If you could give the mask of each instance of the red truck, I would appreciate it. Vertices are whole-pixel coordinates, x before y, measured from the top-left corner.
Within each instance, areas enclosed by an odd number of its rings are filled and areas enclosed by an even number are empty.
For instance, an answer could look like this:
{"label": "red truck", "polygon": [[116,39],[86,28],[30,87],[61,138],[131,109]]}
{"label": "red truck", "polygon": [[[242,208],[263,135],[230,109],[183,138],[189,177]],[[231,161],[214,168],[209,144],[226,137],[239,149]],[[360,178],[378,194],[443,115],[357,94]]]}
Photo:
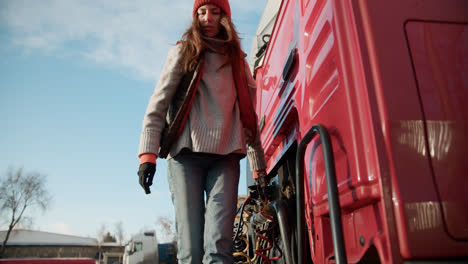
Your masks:
{"label": "red truck", "polygon": [[0,264],[95,264],[98,262],[93,259],[89,258],[33,258],[26,258],[22,259],[0,259]]}
{"label": "red truck", "polygon": [[277,262],[291,264],[311,262],[320,263],[468,263],[468,11],[468,0],[283,0],[274,5],[269,1],[259,28],[258,45],[254,45],[252,65],[257,85],[256,109],[271,182],[268,186],[252,187],[244,209],[241,234],[236,234],[237,262],[260,263]]}

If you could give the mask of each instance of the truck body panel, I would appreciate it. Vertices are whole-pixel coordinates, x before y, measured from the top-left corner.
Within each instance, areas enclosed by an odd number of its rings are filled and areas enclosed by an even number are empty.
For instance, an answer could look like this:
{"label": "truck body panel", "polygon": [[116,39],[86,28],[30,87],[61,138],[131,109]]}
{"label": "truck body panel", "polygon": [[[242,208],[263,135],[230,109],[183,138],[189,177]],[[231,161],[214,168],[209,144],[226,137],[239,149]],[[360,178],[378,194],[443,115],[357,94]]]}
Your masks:
{"label": "truck body panel", "polygon": [[[374,250],[382,263],[402,263],[409,260],[433,260],[468,256],[468,188],[466,155],[468,110],[468,2],[461,0],[394,0],[390,1],[344,0],[283,0],[262,62],[254,71],[257,84],[257,111],[269,174],[274,176],[284,164],[284,157],[314,124],[323,124],[329,132],[334,154],[344,237],[348,262],[357,263]],[[304,208],[311,257],[314,263],[330,263],[334,257],[324,163],[319,139],[314,139],[305,151]]]}

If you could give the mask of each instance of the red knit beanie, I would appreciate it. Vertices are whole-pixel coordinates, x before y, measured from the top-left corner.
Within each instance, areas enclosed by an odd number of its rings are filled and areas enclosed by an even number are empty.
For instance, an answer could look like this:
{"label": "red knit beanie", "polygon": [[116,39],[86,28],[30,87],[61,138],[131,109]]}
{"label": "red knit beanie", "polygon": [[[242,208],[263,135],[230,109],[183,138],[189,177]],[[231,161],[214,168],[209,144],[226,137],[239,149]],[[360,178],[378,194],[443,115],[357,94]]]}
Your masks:
{"label": "red knit beanie", "polygon": [[197,11],[199,7],[208,4],[213,4],[217,6],[230,18],[231,18],[231,13],[230,6],[228,0],[195,0],[193,10],[193,16],[195,19]]}

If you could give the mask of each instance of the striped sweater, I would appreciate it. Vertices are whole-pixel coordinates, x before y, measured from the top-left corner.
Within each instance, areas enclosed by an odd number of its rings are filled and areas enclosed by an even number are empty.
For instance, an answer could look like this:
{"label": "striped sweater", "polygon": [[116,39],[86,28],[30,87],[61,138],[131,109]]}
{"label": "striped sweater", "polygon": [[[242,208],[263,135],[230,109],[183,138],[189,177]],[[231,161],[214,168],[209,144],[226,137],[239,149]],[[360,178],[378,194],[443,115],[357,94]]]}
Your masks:
{"label": "striped sweater", "polygon": [[[263,149],[258,137],[252,144],[246,144],[246,139],[240,117],[236,92],[233,79],[231,65],[225,64],[226,56],[218,53],[210,52],[205,52],[205,64],[204,71],[187,120],[182,133],[175,144],[171,148],[168,158],[172,158],[184,148],[190,149],[192,151],[225,155],[233,153],[247,154],[253,171],[266,168]],[[160,139],[169,104],[183,75],[179,44],[170,49],[166,62],[153,94],[150,99],[143,122],[143,127],[140,140],[139,155],[146,153],[158,153]],[[255,92],[256,86],[247,65],[245,71],[247,75],[248,85],[252,92],[252,102],[255,103]]]}

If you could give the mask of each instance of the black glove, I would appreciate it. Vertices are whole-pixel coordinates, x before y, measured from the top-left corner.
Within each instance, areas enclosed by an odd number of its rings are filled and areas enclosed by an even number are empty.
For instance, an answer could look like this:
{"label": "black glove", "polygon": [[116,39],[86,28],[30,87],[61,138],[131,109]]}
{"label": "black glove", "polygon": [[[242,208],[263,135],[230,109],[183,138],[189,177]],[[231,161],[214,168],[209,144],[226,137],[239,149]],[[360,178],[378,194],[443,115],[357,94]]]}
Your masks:
{"label": "black glove", "polygon": [[263,170],[254,171],[254,176],[256,185],[259,185],[260,187],[264,187],[268,185],[270,180],[268,177],[265,169],[261,169]]}
{"label": "black glove", "polygon": [[139,182],[142,187],[145,191],[146,195],[147,194],[151,193],[150,188],[152,184],[154,175],[156,170],[156,164],[149,162],[147,162],[140,165],[139,168],[138,174],[139,178]]}

